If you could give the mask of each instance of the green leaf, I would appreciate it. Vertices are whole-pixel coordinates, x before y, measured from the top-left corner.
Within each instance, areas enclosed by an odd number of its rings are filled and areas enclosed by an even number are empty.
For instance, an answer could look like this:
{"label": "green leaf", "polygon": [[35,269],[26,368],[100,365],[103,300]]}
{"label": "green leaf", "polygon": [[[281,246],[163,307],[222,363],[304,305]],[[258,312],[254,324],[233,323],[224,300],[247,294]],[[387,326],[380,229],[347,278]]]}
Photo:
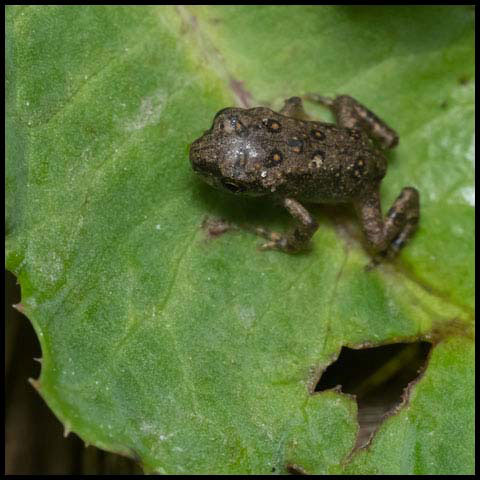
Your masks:
{"label": "green leaf", "polygon": [[[190,6],[186,7],[8,6],[6,40],[7,80],[6,265],[20,280],[23,308],[40,338],[44,361],[37,389],[60,420],[86,442],[137,458],[148,471],[164,473],[284,473],[289,462],[314,473],[468,474],[473,472],[474,144],[474,11],[469,7]],[[206,216],[281,229],[288,228],[288,216],[262,200],[247,200],[215,191],[195,178],[188,160],[188,145],[210,126],[215,111],[235,104],[281,106],[283,98],[308,92],[354,95],[400,132],[400,145],[389,157],[389,170],[381,188],[385,212],[405,185],[415,186],[421,193],[421,228],[395,263],[365,272],[368,257],[361,243],[358,223],[351,212],[312,206],[320,225],[309,252],[299,255],[257,251],[258,240],[243,230],[208,239],[201,223]],[[368,448],[351,454],[358,428],[355,399],[335,391],[312,395],[309,391],[320,371],[338,355],[342,345],[379,344],[427,338],[435,344],[425,375],[410,388],[407,403],[384,422]],[[308,112],[319,119],[332,120],[326,111],[309,103]]]}

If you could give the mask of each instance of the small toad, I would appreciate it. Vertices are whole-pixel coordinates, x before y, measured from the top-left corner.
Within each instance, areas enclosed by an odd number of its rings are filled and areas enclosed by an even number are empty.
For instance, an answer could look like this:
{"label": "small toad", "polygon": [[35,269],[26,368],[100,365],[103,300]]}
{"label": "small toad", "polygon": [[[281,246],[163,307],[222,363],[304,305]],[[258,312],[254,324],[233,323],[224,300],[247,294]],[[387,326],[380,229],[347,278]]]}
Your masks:
{"label": "small toad", "polygon": [[393,258],[417,229],[419,218],[419,192],[413,187],[404,187],[384,218],[382,214],[379,191],[381,182],[386,173],[387,163],[383,151],[395,147],[399,141],[396,132],[364,106],[350,96],[342,95],[334,99],[309,94],[303,98],[319,102],[331,109],[336,119],[336,124],[308,120],[299,97],[288,98],[279,113],[265,107],[247,108],[224,108],[216,114],[211,128],[191,144],[189,154],[193,170],[211,186],[236,194],[274,197],[298,222],[290,232],[283,234],[258,228],[257,233],[267,238],[264,249],[276,249],[287,252],[296,252],[306,248],[319,225],[302,203],[353,203],[372,253]]}

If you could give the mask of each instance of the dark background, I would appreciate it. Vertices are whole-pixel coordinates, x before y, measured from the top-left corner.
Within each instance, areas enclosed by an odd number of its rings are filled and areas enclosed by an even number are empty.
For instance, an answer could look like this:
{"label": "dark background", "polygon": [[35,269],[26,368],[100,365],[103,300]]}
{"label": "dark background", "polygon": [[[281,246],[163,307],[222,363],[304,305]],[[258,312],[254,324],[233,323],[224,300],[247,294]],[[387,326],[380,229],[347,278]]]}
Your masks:
{"label": "dark background", "polygon": [[105,452],[92,446],[86,447],[83,441],[73,433],[64,438],[62,425],[28,381],[29,378],[38,379],[40,372],[40,364],[33,358],[42,358],[40,346],[32,326],[28,319],[11,306],[20,301],[20,289],[16,282],[15,276],[6,271],[5,276],[5,450],[5,474],[124,474],[143,473],[142,469],[133,460],[114,454]]}

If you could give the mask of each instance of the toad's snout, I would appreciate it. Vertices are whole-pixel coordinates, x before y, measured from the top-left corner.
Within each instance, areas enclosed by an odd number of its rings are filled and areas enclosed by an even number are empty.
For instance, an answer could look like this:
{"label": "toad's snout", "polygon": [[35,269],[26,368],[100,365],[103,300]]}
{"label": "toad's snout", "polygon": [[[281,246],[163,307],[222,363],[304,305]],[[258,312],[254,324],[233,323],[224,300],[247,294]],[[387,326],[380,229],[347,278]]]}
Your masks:
{"label": "toad's snout", "polygon": [[193,170],[197,172],[201,172],[204,170],[206,162],[204,157],[202,154],[202,150],[200,142],[201,137],[193,142],[190,146],[189,151],[189,157]]}

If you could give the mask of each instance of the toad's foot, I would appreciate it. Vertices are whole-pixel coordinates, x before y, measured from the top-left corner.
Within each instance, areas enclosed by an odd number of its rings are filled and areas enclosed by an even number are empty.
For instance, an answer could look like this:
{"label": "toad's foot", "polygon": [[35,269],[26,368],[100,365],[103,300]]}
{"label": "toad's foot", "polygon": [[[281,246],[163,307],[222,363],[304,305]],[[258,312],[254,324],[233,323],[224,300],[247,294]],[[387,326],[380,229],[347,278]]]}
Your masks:
{"label": "toad's foot", "polygon": [[397,198],[384,219],[381,214],[379,193],[378,188],[371,191],[369,195],[354,202],[355,207],[365,233],[367,242],[370,248],[376,255],[378,260],[382,261],[382,259],[391,260],[395,258],[401,249],[412,236],[415,232],[418,226],[419,218],[419,193],[414,187],[405,187]]}
{"label": "toad's foot", "polygon": [[260,245],[259,249],[264,251],[267,250],[279,250],[288,253],[293,253],[301,250],[300,246],[294,242],[290,240],[288,235],[277,233],[279,232],[274,232],[262,227],[258,227],[254,230],[256,234],[265,238],[269,241]]}
{"label": "toad's foot", "polygon": [[289,198],[284,198],[281,203],[293,217],[297,220],[297,226],[285,234],[281,234],[276,232],[272,232],[262,227],[257,227],[254,233],[270,240],[261,246],[261,250],[275,249],[289,253],[294,253],[303,250],[305,250],[318,227],[318,223],[305,208],[296,200]]}

